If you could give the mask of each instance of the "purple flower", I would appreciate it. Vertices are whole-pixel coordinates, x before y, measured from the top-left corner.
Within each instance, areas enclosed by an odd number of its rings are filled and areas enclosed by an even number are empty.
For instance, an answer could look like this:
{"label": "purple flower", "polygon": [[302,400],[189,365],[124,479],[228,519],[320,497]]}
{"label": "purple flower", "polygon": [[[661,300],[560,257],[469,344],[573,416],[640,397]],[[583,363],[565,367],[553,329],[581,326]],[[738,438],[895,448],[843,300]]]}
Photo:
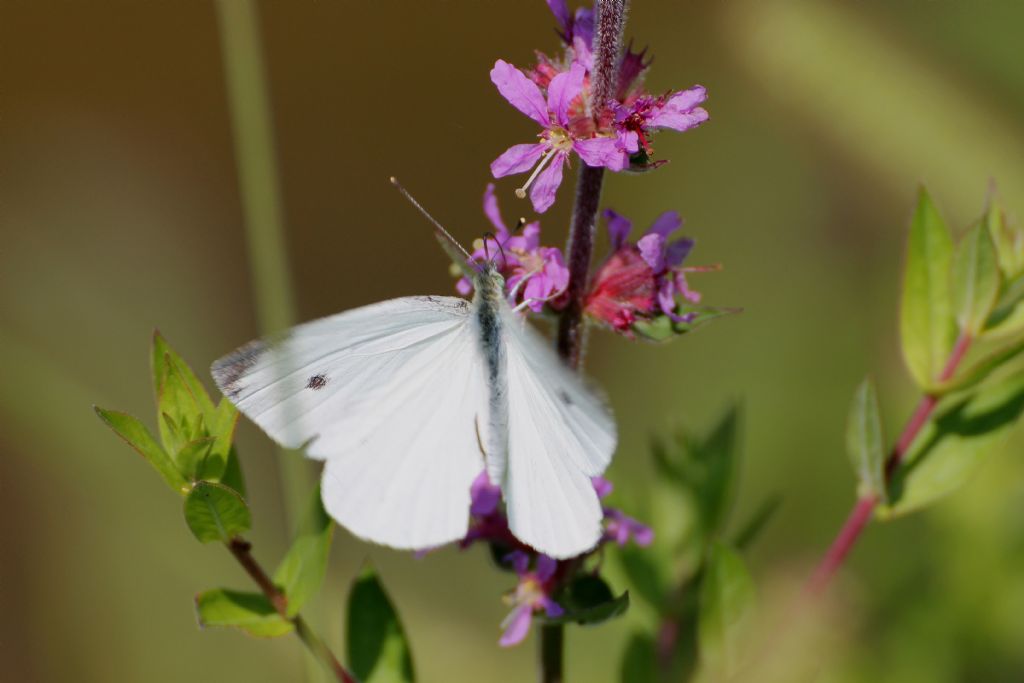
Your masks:
{"label": "purple flower", "polygon": [[626,515],[616,508],[605,508],[605,539],[616,542],[620,547],[625,546],[631,538],[638,546],[645,547],[652,543],[654,536],[653,530],[649,527]]}
{"label": "purple flower", "polygon": [[671,129],[681,132],[697,126],[710,118],[707,111],[698,105],[706,100],[706,89],[698,85],[688,89],[656,97],[642,94],[630,103],[618,105],[615,109],[614,126],[621,146],[630,154],[637,154],[642,147],[646,154],[651,154],[650,137],[653,132],[659,129]]}
{"label": "purple flower", "polygon": [[568,70],[553,77],[548,85],[546,101],[539,86],[511,64],[498,59],[491,73],[491,80],[510,104],[542,126],[539,143],[513,145],[491,164],[492,175],[497,178],[534,170],[523,185],[515,191],[518,197],[525,197],[528,189],[535,210],[541,214],[553,204],[556,192],[562,180],[563,169],[570,159],[570,153],[575,152],[588,166],[605,167],[614,171],[623,170],[629,161],[616,136],[593,136],[592,127],[575,125],[570,116],[574,102],[583,92],[587,69],[581,62],[574,62]]}
{"label": "purple flower", "polygon": [[607,497],[613,490],[613,484],[605,478],[601,476],[591,477],[592,484],[599,498]]}
{"label": "purple flower", "polygon": [[[473,258],[480,260],[489,259],[494,262],[503,276],[513,304],[523,301],[528,302],[528,307],[535,312],[541,311],[545,303],[553,303],[568,287],[569,273],[559,248],[540,246],[540,222],[533,222],[525,225],[520,234],[511,234],[501,217],[493,184],[488,184],[484,197],[484,212],[495,229],[494,236],[474,242]],[[472,282],[464,276],[456,284],[457,290],[465,296],[472,292]]]}
{"label": "purple flower", "polygon": [[[700,303],[700,293],[689,289],[685,276],[685,269],[680,267],[694,245],[693,239],[683,238],[670,242],[668,237],[682,226],[683,222],[677,211],[667,211],[658,216],[644,235],[635,244],[643,260],[650,268],[655,278],[657,304],[661,311],[675,321],[684,321],[685,316],[675,314],[677,294],[692,303]],[[632,226],[632,222],[609,208],[603,213],[608,222],[609,235],[614,249],[620,249],[624,246]]]}
{"label": "purple flower", "polygon": [[499,641],[501,647],[508,647],[520,643],[527,636],[534,612],[544,611],[549,617],[559,617],[565,612],[550,596],[555,584],[554,579],[558,564],[556,560],[545,555],[537,555],[534,571],[529,571],[530,555],[521,551],[514,551],[506,559],[515,569],[519,580],[516,588],[508,598],[513,609],[501,624],[504,631]]}

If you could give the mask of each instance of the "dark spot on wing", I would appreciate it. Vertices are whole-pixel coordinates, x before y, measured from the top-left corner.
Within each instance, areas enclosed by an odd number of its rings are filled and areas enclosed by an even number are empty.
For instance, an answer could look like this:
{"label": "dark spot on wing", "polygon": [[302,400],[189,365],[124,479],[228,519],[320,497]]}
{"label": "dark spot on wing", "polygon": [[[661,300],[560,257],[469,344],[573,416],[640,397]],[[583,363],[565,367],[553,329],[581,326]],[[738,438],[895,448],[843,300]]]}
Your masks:
{"label": "dark spot on wing", "polygon": [[313,390],[319,390],[325,387],[328,382],[327,376],[318,373],[310,377],[305,387]]}
{"label": "dark spot on wing", "polygon": [[242,389],[239,381],[258,361],[267,349],[267,345],[261,340],[254,340],[215,362],[211,368],[211,373],[215,382],[224,394],[232,398],[238,395]]}
{"label": "dark spot on wing", "polygon": [[463,313],[469,308],[470,303],[463,299],[455,297],[442,297],[431,295],[411,297],[415,300],[431,304],[435,306],[442,307],[454,312]]}
{"label": "dark spot on wing", "polygon": [[557,393],[560,400],[567,406],[573,405],[573,402],[569,394],[563,389],[559,389]]}

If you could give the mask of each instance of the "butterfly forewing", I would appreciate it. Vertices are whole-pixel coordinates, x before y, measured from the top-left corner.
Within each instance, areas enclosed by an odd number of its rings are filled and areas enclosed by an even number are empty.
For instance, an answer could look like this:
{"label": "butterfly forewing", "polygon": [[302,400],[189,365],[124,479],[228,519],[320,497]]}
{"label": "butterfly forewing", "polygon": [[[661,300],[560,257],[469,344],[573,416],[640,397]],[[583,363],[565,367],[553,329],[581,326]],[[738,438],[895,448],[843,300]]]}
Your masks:
{"label": "butterfly forewing", "polygon": [[467,530],[470,484],[483,466],[474,424],[486,401],[486,388],[466,301],[452,297],[407,297],[361,308],[298,326],[277,342],[251,344],[213,364],[213,375],[219,387],[244,413],[278,442],[293,448],[306,443],[309,456],[326,460],[322,490],[325,507],[332,516],[358,536],[398,548],[424,548],[461,538]]}

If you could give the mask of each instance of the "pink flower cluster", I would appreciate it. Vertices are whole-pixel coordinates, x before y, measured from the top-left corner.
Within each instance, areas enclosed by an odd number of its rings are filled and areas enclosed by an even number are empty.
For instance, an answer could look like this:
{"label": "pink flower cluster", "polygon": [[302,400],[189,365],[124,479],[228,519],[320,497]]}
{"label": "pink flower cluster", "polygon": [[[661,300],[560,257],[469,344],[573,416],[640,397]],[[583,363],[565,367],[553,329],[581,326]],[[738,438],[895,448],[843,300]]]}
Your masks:
{"label": "pink flower cluster", "polygon": [[500,94],[513,106],[539,124],[538,142],[513,145],[492,162],[491,171],[495,178],[531,171],[526,181],[516,192],[521,198],[529,195],[535,210],[541,214],[554,203],[557,190],[562,181],[564,168],[575,155],[589,166],[606,168],[611,171],[640,170],[658,166],[659,162],[651,162],[653,133],[661,129],[685,131],[706,121],[709,115],[700,105],[707,96],[702,85],[654,96],[643,90],[643,76],[650,62],[644,62],[644,53],[627,50],[620,65],[618,83],[612,98],[606,102],[595,102],[590,84],[593,61],[594,18],[592,9],[581,8],[571,15],[564,0],[548,0],[564,42],[563,53],[554,59],[540,53],[535,67],[525,72],[499,58],[490,75]]}

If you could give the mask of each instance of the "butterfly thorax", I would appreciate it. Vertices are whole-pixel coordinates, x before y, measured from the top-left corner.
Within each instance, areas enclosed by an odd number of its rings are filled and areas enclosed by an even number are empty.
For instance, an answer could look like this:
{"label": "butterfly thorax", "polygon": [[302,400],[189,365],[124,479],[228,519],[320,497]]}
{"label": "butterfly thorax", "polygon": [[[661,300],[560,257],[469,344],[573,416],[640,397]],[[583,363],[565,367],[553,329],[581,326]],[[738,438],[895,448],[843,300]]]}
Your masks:
{"label": "butterfly thorax", "polygon": [[[491,264],[485,264],[474,276],[473,318],[480,350],[484,361],[488,391],[488,416],[480,416],[482,427],[481,434],[488,465],[492,462],[505,462],[508,443],[507,353],[502,336],[503,319],[502,308],[508,305],[504,298],[504,279]],[[492,468],[488,467],[493,483],[500,484],[503,473],[494,472]]]}

